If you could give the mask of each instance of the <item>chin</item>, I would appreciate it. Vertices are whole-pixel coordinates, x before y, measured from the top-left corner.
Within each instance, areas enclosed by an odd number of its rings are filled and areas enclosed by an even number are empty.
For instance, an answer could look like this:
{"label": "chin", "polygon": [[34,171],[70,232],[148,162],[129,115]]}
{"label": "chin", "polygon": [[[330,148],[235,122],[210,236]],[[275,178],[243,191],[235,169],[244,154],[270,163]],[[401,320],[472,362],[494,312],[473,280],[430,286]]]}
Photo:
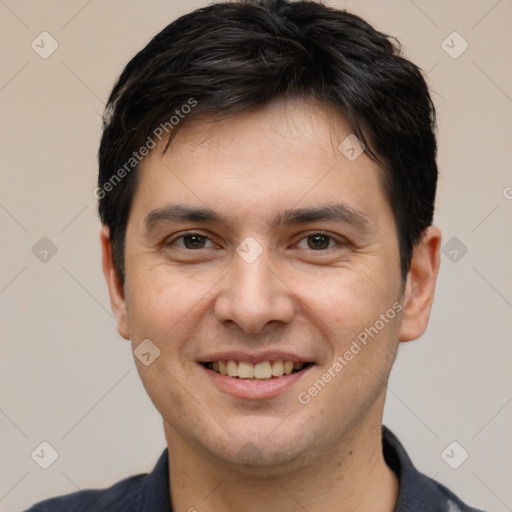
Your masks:
{"label": "chin", "polygon": [[300,447],[294,446],[293,451],[283,446],[274,446],[266,447],[262,449],[252,442],[248,441],[237,451],[233,451],[227,454],[215,454],[215,456],[224,459],[225,464],[240,472],[256,476],[278,476],[281,474],[288,473],[294,469],[297,469],[304,464],[304,453],[305,447]]}
{"label": "chin", "polygon": [[[313,458],[312,454],[315,449],[313,436],[298,428],[293,428],[282,419],[273,418],[272,423],[254,421],[248,429],[246,420],[244,429],[228,430],[237,433],[231,436],[225,433],[221,439],[211,440],[210,446],[205,446],[205,439],[202,440],[202,444],[211,454],[213,460],[222,460],[226,466],[244,473],[266,476],[276,476],[303,465],[305,460]],[[282,423],[282,428],[278,427]]]}

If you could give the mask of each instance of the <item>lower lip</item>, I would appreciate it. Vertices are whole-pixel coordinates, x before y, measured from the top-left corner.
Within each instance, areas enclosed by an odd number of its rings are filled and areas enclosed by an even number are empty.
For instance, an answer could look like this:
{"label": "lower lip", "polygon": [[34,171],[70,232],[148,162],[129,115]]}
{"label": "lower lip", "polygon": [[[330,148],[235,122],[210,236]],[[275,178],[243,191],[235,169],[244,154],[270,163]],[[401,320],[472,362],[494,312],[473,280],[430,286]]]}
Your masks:
{"label": "lower lip", "polygon": [[239,398],[254,400],[272,398],[279,395],[299,381],[314,365],[310,365],[301,371],[268,380],[248,379],[242,379],[225,376],[207,368],[200,364],[201,368],[205,371],[207,375],[219,389],[232,395]]}

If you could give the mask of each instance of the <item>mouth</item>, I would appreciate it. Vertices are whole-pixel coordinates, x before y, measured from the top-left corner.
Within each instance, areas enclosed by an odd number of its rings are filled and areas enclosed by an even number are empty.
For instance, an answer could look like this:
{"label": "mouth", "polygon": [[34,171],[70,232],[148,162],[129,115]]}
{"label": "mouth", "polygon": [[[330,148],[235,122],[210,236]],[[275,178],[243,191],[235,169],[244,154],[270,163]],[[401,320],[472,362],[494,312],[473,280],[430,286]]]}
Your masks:
{"label": "mouth", "polygon": [[235,379],[242,380],[260,380],[262,381],[275,380],[291,374],[302,372],[313,364],[312,362],[300,362],[288,360],[269,360],[253,363],[246,361],[238,361],[231,359],[229,360],[221,360],[209,361],[200,363],[206,368],[218,374]]}

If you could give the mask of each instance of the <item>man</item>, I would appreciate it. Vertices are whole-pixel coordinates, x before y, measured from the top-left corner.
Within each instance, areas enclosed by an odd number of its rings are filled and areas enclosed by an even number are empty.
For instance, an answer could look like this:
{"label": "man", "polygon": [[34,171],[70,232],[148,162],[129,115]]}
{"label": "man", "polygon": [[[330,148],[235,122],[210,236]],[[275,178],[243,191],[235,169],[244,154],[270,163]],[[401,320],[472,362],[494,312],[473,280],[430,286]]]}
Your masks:
{"label": "man", "polygon": [[396,437],[382,423],[386,386],[399,343],[419,338],[427,326],[439,267],[440,231],[432,225],[437,175],[434,107],[419,68],[400,56],[397,46],[358,17],[314,3],[266,0],[215,4],[185,16],[165,28],[126,66],[108,101],[99,156],[98,200],[102,224],[103,267],[120,335],[132,341],[137,367],[146,390],[163,419],[167,448],[151,474],[132,477],[104,490],[84,491],[35,505],[31,511],[312,511],[474,511],[442,485],[417,472]]}

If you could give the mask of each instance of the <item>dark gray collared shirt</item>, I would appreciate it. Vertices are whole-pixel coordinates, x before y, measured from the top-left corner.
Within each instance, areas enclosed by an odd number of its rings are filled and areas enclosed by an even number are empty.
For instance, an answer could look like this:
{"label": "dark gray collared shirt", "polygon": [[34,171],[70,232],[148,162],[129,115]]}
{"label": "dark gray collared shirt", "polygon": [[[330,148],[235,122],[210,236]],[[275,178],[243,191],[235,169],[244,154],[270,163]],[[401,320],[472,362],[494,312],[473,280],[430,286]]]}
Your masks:
{"label": "dark gray collared shirt", "polygon": [[[28,512],[172,512],[170,505],[168,453],[165,449],[151,473],[138,475],[122,480],[108,489],[79,491],[71,494],[46,500],[31,507]],[[399,478],[399,493],[394,512],[483,512],[466,505],[446,487],[417,471],[402,445],[391,431],[386,426],[382,426],[383,451],[386,462]]]}

